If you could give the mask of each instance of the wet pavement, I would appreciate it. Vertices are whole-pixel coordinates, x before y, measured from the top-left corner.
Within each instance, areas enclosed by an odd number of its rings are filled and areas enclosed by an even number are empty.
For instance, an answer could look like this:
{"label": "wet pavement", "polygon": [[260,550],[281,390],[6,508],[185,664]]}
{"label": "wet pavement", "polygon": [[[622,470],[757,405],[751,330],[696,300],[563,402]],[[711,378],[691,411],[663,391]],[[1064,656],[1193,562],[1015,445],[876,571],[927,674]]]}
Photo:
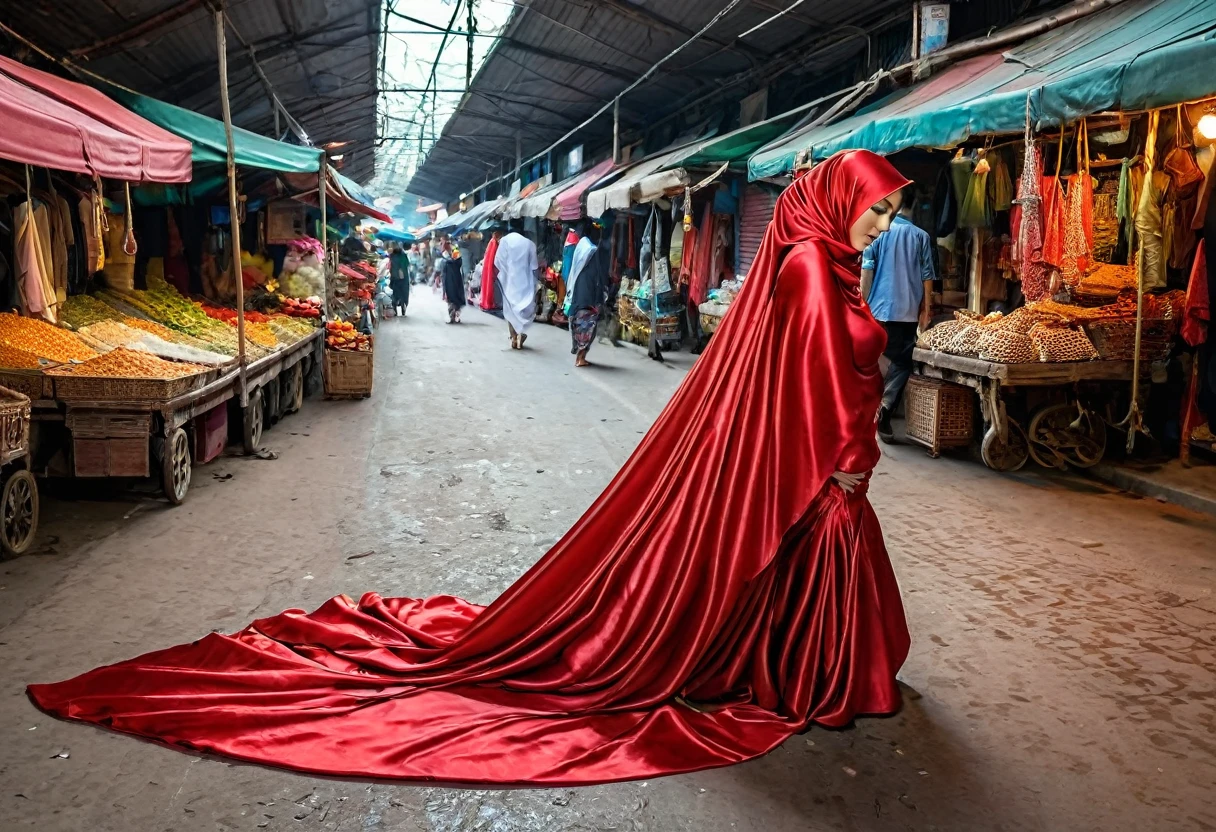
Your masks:
{"label": "wet pavement", "polygon": [[591,369],[575,370],[566,332],[538,326],[524,353],[509,350],[505,323],[469,309],[461,326],[445,326],[442,305],[427,289],[415,289],[412,315],[379,328],[375,395],[358,403],[312,400],[265,435],[278,460],[227,457],[199,469],[185,506],[128,493],[70,501],[47,497],[36,551],[0,566],[0,830],[419,830],[440,832],[741,830],[1214,830],[1216,764],[1216,520],[1088,481],[1034,471],[1001,477],[964,458],[932,460],[914,446],[886,448],[871,492],[904,594],[914,642],[902,675],[907,701],[902,713],[839,731],[812,729],[765,758],[727,769],[629,784],[560,790],[459,790],[321,779],[189,755],[41,715],[27,702],[22,688],[247,623],[289,607],[313,608],[337,593],[423,596],[448,592],[486,604],[535,561],[577,517],[620,466],[691,365],[687,353],[657,365],[635,347],[594,346]]}

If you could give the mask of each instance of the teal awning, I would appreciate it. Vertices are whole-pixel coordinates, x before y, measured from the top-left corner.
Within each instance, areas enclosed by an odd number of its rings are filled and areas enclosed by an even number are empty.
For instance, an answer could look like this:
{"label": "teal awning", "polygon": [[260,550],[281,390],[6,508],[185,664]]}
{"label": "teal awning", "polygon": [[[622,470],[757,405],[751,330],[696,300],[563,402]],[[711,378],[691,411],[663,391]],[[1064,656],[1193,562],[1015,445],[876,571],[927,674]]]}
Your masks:
{"label": "teal awning", "polygon": [[787,132],[805,113],[798,111],[780,115],[733,131],[724,135],[709,138],[688,147],[687,154],[676,161],[674,165],[688,167],[720,165],[724,163],[744,162],[755,151]]}
{"label": "teal awning", "polygon": [[837,123],[795,131],[755,153],[748,162],[751,180],[789,173],[799,152],[809,148],[817,160],[841,150],[863,148],[887,155],[910,147],[951,148],[976,135],[1023,132],[1029,99],[1030,120],[1037,130],[1060,125],[1097,112],[1142,110],[1216,96],[1216,3],[1211,0],[1127,0],[1119,5],[1065,25],[1001,53],[993,53],[965,60],[910,88],[901,90]]}
{"label": "teal awning", "polygon": [[[156,99],[114,88],[106,91],[126,107],[155,124],[191,142],[193,146],[193,160],[195,164],[215,163],[227,164],[227,146],[223,122],[209,117]],[[321,149],[302,147],[281,142],[234,126],[234,146],[237,165],[284,173],[319,173]]]}

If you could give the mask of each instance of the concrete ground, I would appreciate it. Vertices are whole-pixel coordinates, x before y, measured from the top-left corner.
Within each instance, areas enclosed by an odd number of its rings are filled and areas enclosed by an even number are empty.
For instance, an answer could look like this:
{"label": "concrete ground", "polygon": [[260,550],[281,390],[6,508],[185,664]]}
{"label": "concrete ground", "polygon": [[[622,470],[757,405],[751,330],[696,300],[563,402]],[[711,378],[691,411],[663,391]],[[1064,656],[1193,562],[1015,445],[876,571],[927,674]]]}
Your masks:
{"label": "concrete ground", "polygon": [[38,550],[0,565],[0,829],[137,832],[160,830],[426,830],[432,832],[575,830],[803,832],[813,830],[1214,830],[1216,768],[1216,520],[1072,478],[1029,472],[1001,477],[961,458],[932,460],[914,446],[887,448],[871,491],[903,589],[914,643],[901,678],[907,685],[904,711],[842,731],[810,730],[761,760],[695,775],[584,789],[479,791],[329,780],[196,757],[81,725],[61,723],[36,712],[22,692],[28,682],[54,680],[293,607],[313,608],[337,593],[423,596],[451,592],[486,604],[538,558],[608,481],[678,384],[691,359],[678,353],[660,367],[635,348],[594,347],[595,369],[574,371],[565,331],[539,326],[523,354],[509,351],[504,323],[470,309],[461,327],[445,326],[440,301],[419,288],[409,319],[384,322],[378,339],[376,392],[367,402],[313,402],[266,434],[277,461],[230,457],[196,470],[193,490],[182,508],[141,496],[70,502],[47,499]]}

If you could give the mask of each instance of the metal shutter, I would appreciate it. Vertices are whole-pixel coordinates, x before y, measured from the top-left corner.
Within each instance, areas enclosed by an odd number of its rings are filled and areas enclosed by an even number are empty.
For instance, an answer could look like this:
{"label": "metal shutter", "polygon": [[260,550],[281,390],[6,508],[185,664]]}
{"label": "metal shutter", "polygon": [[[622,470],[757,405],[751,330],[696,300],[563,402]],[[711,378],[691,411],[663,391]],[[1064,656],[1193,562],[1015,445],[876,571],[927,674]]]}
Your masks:
{"label": "metal shutter", "polygon": [[739,244],[739,263],[738,274],[742,275],[748,272],[757,254],[765,232],[774,212],[777,195],[772,189],[750,183],[745,189],[744,193],[741,218]]}

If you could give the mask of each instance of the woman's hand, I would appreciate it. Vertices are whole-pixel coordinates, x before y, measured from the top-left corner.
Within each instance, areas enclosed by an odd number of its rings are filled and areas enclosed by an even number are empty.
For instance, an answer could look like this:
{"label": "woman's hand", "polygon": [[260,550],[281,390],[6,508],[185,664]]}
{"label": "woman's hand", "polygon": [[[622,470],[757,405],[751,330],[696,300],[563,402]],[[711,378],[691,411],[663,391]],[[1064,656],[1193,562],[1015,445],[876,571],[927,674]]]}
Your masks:
{"label": "woman's hand", "polygon": [[843,472],[835,472],[831,478],[848,494],[852,494],[858,485],[862,483],[867,475],[863,474],[855,474]]}

